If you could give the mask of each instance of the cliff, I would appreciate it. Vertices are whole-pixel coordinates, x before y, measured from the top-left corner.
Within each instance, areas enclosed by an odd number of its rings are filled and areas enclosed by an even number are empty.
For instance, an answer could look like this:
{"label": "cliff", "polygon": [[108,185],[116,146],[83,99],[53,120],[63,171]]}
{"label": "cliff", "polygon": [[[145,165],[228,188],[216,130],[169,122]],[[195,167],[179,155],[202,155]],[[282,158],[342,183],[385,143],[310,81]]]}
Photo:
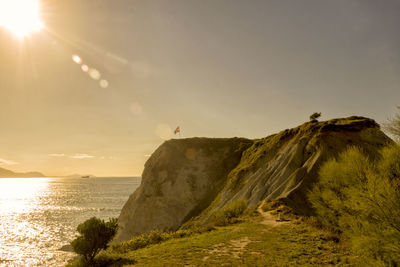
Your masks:
{"label": "cliff", "polygon": [[0,178],[29,178],[33,177],[37,178],[40,177],[44,177],[46,176],[41,173],[37,172],[18,173],[17,173],[3,168],[0,168]]}
{"label": "cliff", "polygon": [[123,208],[119,218],[120,229],[116,237],[117,241],[127,240],[137,234],[155,229],[164,230],[174,230],[190,220],[205,222],[213,214],[236,199],[247,199],[249,206],[254,206],[263,200],[281,199],[299,213],[308,214],[312,212],[305,195],[318,177],[319,166],[329,158],[335,157],[349,146],[360,146],[373,157],[381,147],[392,142],[380,129],[378,124],[370,119],[359,116],[322,122],[309,122],[297,127],[260,139],[252,140],[236,138],[228,139],[194,138],[167,141],[156,150],[146,163],[140,187],[132,194]]}

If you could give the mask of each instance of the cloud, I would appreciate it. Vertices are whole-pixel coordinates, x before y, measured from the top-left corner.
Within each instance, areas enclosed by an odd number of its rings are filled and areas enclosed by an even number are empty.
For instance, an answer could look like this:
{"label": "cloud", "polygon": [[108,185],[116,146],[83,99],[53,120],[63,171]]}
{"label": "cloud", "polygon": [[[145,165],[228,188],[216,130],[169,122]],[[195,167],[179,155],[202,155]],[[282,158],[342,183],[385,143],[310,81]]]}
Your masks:
{"label": "cloud", "polygon": [[16,165],[20,163],[10,160],[8,160],[0,158],[0,165]]}
{"label": "cloud", "polygon": [[48,154],[48,156],[55,157],[65,157],[66,155],[62,153],[58,154],[57,153],[53,154]]}
{"label": "cloud", "polygon": [[93,158],[96,156],[85,154],[76,154],[72,156],[71,157],[71,158],[76,159],[88,159]]}
{"label": "cloud", "polygon": [[73,155],[69,155],[62,153],[54,153],[52,154],[48,154],[48,156],[53,157],[59,158],[64,157],[68,157],[74,159],[88,159],[95,158],[95,156],[87,154],[82,154],[78,153]]}

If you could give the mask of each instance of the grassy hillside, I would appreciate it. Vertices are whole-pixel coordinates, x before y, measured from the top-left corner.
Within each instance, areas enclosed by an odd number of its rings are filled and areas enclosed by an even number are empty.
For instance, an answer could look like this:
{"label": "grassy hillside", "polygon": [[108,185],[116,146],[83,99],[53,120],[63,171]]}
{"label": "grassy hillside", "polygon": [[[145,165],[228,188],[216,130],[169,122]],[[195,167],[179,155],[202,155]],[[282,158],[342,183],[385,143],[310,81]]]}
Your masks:
{"label": "grassy hillside", "polygon": [[324,265],[330,264],[351,265],[355,263],[353,257],[346,252],[345,247],[333,241],[330,234],[323,231],[317,231],[304,223],[294,224],[287,224],[275,227],[253,222],[245,222],[235,225],[221,228],[217,230],[181,239],[173,239],[157,245],[124,254],[119,256],[137,261],[136,266],[159,266],[186,265],[199,266],[203,265],[226,266],[274,266],[319,264]]}
{"label": "grassy hillside", "polygon": [[340,241],[338,236],[326,230],[314,226],[300,217],[294,218],[289,221],[277,222],[274,213],[260,211],[257,215],[241,219],[238,223],[222,227],[218,227],[214,230],[181,238],[173,238],[163,242],[140,249],[121,252],[118,253],[110,249],[97,257],[99,261],[108,262],[121,262],[113,266],[120,266],[129,262],[135,262],[133,266],[288,266],[329,265],[352,266],[357,265],[357,257],[350,253],[346,242]]}

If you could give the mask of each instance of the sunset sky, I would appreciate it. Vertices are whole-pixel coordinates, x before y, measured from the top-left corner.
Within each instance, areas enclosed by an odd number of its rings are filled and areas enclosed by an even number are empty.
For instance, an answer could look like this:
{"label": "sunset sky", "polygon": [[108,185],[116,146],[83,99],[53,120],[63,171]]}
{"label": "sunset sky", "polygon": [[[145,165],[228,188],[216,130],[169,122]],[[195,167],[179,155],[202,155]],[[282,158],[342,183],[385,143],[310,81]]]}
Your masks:
{"label": "sunset sky", "polygon": [[[338,0],[332,1],[310,0],[157,0],[57,0],[42,0],[40,4],[43,29],[21,38],[0,26],[0,167],[17,171],[41,171],[47,175],[90,174],[101,176],[139,176],[148,157],[165,139],[173,137],[171,131],[180,125],[183,137],[203,136],[210,137],[261,137],[304,123],[314,111],[322,112],[322,119],[355,115],[368,116],[382,123],[396,111],[396,105],[400,105],[400,0]],[[98,71],[86,73],[82,69],[82,64]]]}

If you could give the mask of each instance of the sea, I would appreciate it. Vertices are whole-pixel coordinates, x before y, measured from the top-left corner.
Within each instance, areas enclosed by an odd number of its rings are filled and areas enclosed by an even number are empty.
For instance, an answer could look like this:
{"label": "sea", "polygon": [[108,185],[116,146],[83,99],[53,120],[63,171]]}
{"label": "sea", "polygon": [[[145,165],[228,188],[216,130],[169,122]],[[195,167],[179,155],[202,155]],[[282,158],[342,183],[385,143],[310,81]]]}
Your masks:
{"label": "sea", "polygon": [[129,195],[133,193],[140,184],[141,177],[108,177],[106,178],[0,178],[0,266],[64,266],[71,258],[76,257],[74,253],[61,250],[77,235],[76,229],[79,224],[94,216],[106,220],[114,217],[118,217],[123,206],[128,199]]}

